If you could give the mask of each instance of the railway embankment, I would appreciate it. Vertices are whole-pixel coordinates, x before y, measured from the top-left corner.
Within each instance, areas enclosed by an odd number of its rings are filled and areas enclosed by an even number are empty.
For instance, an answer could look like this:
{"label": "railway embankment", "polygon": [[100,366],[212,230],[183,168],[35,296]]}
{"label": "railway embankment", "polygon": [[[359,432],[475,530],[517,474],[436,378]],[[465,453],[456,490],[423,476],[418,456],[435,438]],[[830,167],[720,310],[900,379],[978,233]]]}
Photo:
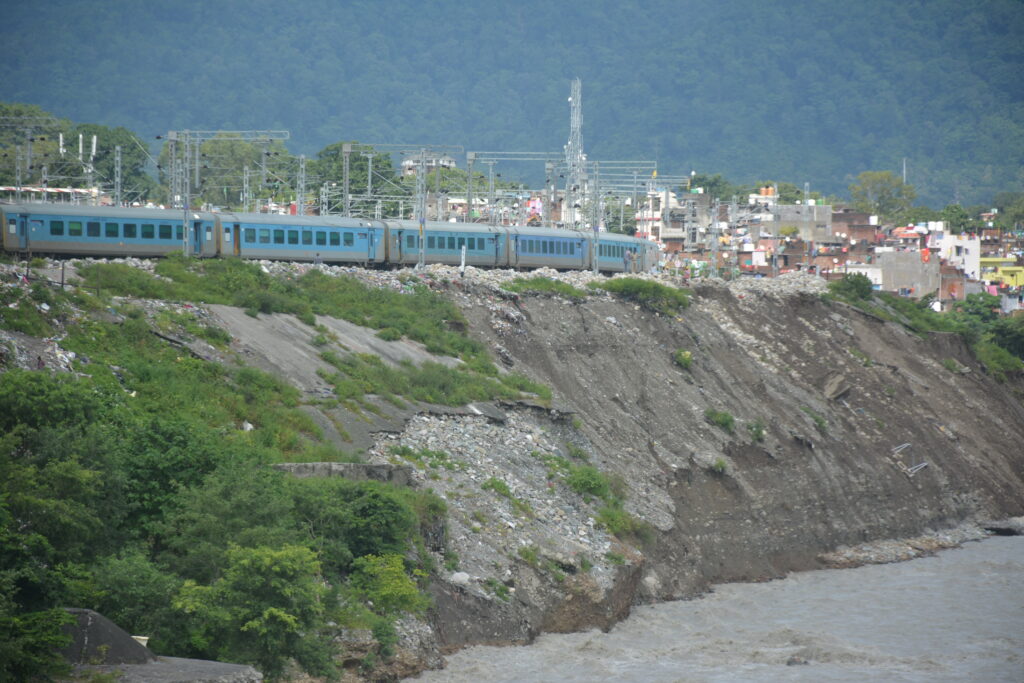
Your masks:
{"label": "railway embankment", "polygon": [[[416,487],[430,489],[447,504],[446,524],[423,535],[436,566],[427,618],[399,622],[400,654],[372,676],[401,676],[442,664],[441,653],[475,643],[527,643],[540,632],[612,627],[638,603],[695,596],[717,582],[770,579],[797,570],[900,558],[970,539],[997,520],[1024,515],[1024,379],[1012,376],[999,383],[985,373],[958,335],[922,334],[823,297],[823,281],[797,275],[776,280],[694,283],[691,306],[668,314],[599,291],[580,298],[551,292],[514,294],[500,287],[517,273],[432,267],[421,273],[324,269],[401,292],[417,280],[450,298],[462,310],[471,337],[485,344],[500,367],[551,387],[552,398],[449,406],[379,400],[372,410],[351,411],[321,399],[330,395],[322,346],[313,331],[288,314],[249,316],[227,306],[200,307],[205,321],[223,327],[233,339],[227,355],[194,341],[191,352],[212,361],[243,361],[287,378],[309,399],[308,409],[331,439],[383,472],[393,466]],[[347,323],[319,317],[337,352],[361,352],[398,365],[430,357],[422,346],[405,340],[385,340]],[[596,275],[543,272],[546,276],[580,288]],[[264,263],[266,271],[285,276],[310,266]],[[12,352],[21,364],[32,363],[34,349]],[[350,652],[358,652],[363,633],[349,636]],[[46,350],[60,363],[59,342],[49,341]],[[881,542],[898,538],[916,540],[898,547]]]}

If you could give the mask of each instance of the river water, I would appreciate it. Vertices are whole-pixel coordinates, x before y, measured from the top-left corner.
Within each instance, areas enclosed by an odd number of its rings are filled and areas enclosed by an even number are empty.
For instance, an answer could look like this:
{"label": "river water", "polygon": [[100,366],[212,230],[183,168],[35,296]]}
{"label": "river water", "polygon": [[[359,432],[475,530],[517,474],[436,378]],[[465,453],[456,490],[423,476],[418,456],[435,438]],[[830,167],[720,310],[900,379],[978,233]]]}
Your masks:
{"label": "river water", "polygon": [[[901,563],[799,573],[774,582],[722,585],[703,598],[642,607],[608,633],[550,634],[525,647],[472,647],[449,657],[446,670],[423,673],[416,681],[474,682],[532,681],[569,682],[618,681],[653,682],[702,681],[906,681],[936,683],[942,681],[1024,681],[1024,537],[995,537],[927,557]],[[789,666],[791,660],[808,662]]]}

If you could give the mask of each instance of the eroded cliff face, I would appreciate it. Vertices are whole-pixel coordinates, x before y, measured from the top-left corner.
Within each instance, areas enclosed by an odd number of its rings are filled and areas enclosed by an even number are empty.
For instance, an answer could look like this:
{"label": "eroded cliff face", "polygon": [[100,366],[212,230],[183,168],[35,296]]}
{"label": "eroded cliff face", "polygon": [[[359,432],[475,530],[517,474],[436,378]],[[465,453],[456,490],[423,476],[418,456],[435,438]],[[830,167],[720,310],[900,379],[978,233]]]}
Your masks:
{"label": "eroded cliff face", "polygon": [[[927,530],[1024,513],[1024,419],[1020,383],[999,384],[984,375],[961,340],[953,335],[915,336],[899,326],[807,293],[780,297],[750,291],[737,295],[722,285],[698,289],[692,306],[675,319],[612,299],[591,299],[581,305],[550,297],[524,297],[516,302],[460,296],[475,335],[492,345],[506,365],[554,387],[555,403],[575,413],[596,467],[628,483],[627,510],[656,526],[655,541],[637,546],[629,561],[641,574],[629,576],[634,601],[688,597],[717,582],[772,578],[791,570],[823,566],[818,555],[838,547],[882,539],[912,537]],[[570,598],[551,596],[543,612],[567,611],[557,629],[605,627],[584,609],[573,624]],[[731,434],[705,418],[709,409],[731,414],[736,422]],[[672,358],[678,348],[692,352],[691,369],[683,371]],[[544,617],[516,631],[517,635],[544,627]],[[451,638],[449,644],[462,644],[473,639],[468,632]],[[507,478],[521,480],[514,463],[506,463]],[[498,546],[506,555],[516,544],[505,537]],[[764,424],[763,440],[747,425]],[[963,371],[947,370],[951,357]],[[621,592],[609,586],[606,597]]]}
{"label": "eroded cliff face", "polygon": [[[614,300],[592,300],[578,306],[555,298],[525,297],[518,305],[523,317],[513,326],[493,324],[497,316],[484,307],[466,306],[475,333],[497,347],[509,365],[555,387],[556,399],[575,411],[601,470],[620,474],[630,490],[625,507],[657,527],[657,540],[639,549],[644,558],[640,598],[661,599],[692,595],[712,582],[758,579],[821,565],[818,555],[833,548],[881,538],[906,537],[968,521],[1020,515],[1024,510],[1024,418],[1020,384],[999,384],[983,374],[958,336],[934,334],[924,340],[901,327],[807,293],[779,297],[749,289],[737,295],[723,285],[699,288],[692,307],[675,320]],[[732,434],[708,421],[707,409],[730,413],[736,421]],[[691,369],[682,369],[671,358],[678,348],[692,352]],[[753,423],[764,424],[763,441],[755,438]],[[950,372],[948,359],[956,360],[964,372]],[[911,476],[906,469],[928,463]]]}

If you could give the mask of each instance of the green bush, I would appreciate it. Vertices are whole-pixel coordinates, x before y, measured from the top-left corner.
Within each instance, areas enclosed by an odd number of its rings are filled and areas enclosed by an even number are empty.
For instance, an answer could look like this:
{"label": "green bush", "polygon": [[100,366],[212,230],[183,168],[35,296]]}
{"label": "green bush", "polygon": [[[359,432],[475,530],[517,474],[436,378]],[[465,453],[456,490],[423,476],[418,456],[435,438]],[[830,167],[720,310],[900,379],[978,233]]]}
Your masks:
{"label": "green bush", "polygon": [[611,491],[609,480],[593,466],[585,465],[581,466],[572,466],[565,482],[572,490],[581,495],[590,495],[604,500],[609,498]]}
{"label": "green bush", "polygon": [[859,273],[845,275],[841,280],[832,280],[828,285],[830,292],[835,296],[846,301],[866,301],[870,299],[873,293],[873,286],[870,279],[866,275]]}
{"label": "green bush", "polygon": [[711,466],[711,470],[715,473],[719,475],[724,475],[727,471],[727,463],[724,458],[720,457],[715,460]]}
{"label": "green bush", "polygon": [[594,288],[600,288],[625,299],[636,303],[649,310],[671,316],[675,316],[690,305],[688,294],[684,291],[649,280],[627,277],[623,277],[600,281],[591,281],[588,286]]}
{"label": "green bush", "polygon": [[709,408],[705,412],[705,419],[712,424],[717,426],[731,435],[734,430],[734,419],[732,415],[724,411],[719,411]]}
{"label": "green bush", "polygon": [[692,364],[692,354],[689,350],[679,349],[673,353],[673,359],[675,363],[685,370],[689,370]]}
{"label": "green bush", "polygon": [[520,293],[543,294],[554,294],[575,301],[581,301],[586,298],[587,292],[574,287],[567,283],[540,276],[531,278],[518,278],[501,286],[504,290]]}
{"label": "green bush", "polygon": [[613,501],[601,507],[596,517],[596,522],[614,535],[622,539],[631,539],[645,545],[653,539],[653,528],[645,522],[634,517],[627,512],[619,501]]}

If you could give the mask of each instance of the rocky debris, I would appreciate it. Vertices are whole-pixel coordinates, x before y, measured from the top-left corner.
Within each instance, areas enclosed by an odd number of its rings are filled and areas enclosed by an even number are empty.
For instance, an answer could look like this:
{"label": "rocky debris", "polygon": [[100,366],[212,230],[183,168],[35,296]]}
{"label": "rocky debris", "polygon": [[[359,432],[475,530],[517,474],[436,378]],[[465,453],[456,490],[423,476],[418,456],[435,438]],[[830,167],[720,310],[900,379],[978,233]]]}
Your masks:
{"label": "rocky debris", "polygon": [[833,373],[828,376],[824,384],[823,393],[828,400],[837,400],[849,393],[851,387],[845,376],[841,373]]}
{"label": "rocky debris", "polygon": [[931,532],[910,539],[873,541],[852,547],[841,547],[831,552],[819,555],[819,559],[830,568],[842,568],[873,564],[882,564],[902,561],[933,554],[939,550],[958,547],[965,542],[981,540],[990,535],[980,526],[970,522],[947,530]]}
{"label": "rocky debris", "polygon": [[[457,566],[449,559],[452,582],[488,599],[502,599],[494,592],[495,583],[510,584],[516,565],[533,564],[554,576],[587,570],[602,590],[611,587],[615,574],[606,557],[613,539],[593,519],[600,501],[585,499],[567,487],[557,469],[563,463],[585,464],[568,456],[567,444],[580,438],[566,426],[548,422],[532,410],[510,409],[504,425],[480,416],[419,415],[411,419],[403,433],[383,435],[367,455],[371,463],[408,463],[397,451],[401,446],[412,450],[413,485],[431,489],[448,503],[448,557],[458,557]],[[515,585],[508,592],[515,595]]]}
{"label": "rocky debris", "polygon": [[783,299],[795,296],[811,295],[815,296],[824,293],[828,290],[828,284],[826,280],[818,276],[800,271],[786,272],[774,278],[743,277],[729,282],[727,286],[733,295],[747,303],[758,297],[767,298]]}
{"label": "rocky debris", "polygon": [[996,520],[983,522],[979,525],[986,530],[996,535],[1007,536],[1024,536],[1024,516],[1019,517],[1014,517],[1002,520]]}

